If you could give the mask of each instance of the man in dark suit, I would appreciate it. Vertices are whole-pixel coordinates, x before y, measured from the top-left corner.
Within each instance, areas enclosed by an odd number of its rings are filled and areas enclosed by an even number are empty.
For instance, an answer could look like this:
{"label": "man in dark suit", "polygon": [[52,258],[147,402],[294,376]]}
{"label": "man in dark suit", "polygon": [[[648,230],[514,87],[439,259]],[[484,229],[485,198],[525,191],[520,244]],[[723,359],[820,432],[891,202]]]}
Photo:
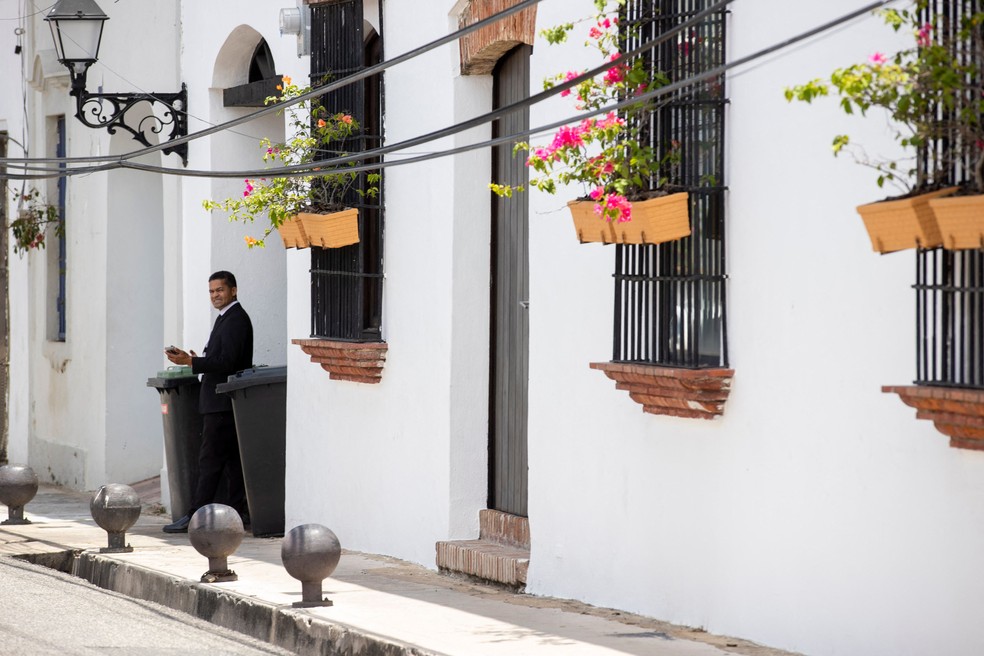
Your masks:
{"label": "man in dark suit", "polygon": [[212,304],[219,312],[202,356],[173,347],[165,351],[169,361],[179,365],[190,365],[194,374],[202,374],[199,410],[203,417],[202,443],[199,459],[199,475],[197,485],[188,514],[162,528],[167,533],[186,532],[191,517],[197,509],[214,501],[223,471],[227,474],[229,487],[227,504],[238,510],[248,524],[248,516],[238,442],[231,401],[227,395],[216,394],[216,386],[225,382],[230,375],[252,366],[253,346],[253,332],[250,318],[237,299],[237,286],[235,276],[227,271],[218,271],[209,277],[209,292]]}

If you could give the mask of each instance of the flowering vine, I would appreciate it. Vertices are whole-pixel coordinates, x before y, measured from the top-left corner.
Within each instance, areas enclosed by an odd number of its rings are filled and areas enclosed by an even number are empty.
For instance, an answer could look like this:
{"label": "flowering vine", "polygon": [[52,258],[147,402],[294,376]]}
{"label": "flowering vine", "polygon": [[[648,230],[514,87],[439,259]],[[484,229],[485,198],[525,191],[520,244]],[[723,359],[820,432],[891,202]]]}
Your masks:
{"label": "flowering vine", "polygon": [[32,188],[24,192],[19,192],[14,195],[18,205],[17,219],[11,221],[9,226],[13,237],[13,245],[15,252],[27,252],[32,250],[44,248],[45,241],[49,226],[54,226],[56,236],[62,236],[64,225],[59,216],[57,207],[43,202],[39,190]]}
{"label": "flowering vine", "polygon": [[[378,193],[379,174],[366,174],[366,184],[364,190],[358,183],[361,173],[332,167],[331,171],[318,172],[305,176],[245,179],[242,195],[221,201],[205,200],[202,205],[209,211],[221,210],[229,213],[229,220],[253,221],[264,214],[270,223],[260,239],[247,235],[244,239],[249,248],[265,246],[264,240],[270,233],[292,217],[301,212],[331,212],[343,209],[351,190],[363,197],[375,197]],[[275,143],[265,137],[260,143],[264,162],[286,167],[317,162],[326,151],[337,156],[345,154],[346,141],[359,135],[360,125],[350,114],[342,113],[330,114],[318,100],[299,102],[287,108],[288,129],[294,135],[285,142]],[[298,87],[288,75],[277,88],[281,95],[268,97],[265,104],[273,104],[294,99],[311,91],[311,87]]]}
{"label": "flowering vine", "polygon": [[[896,126],[895,138],[908,154],[900,159],[871,159],[845,135],[836,135],[833,141],[834,155],[847,150],[861,163],[878,171],[877,183],[880,188],[887,182],[898,184],[904,189],[919,192],[943,184],[954,163],[971,163],[970,167],[963,166],[969,177],[964,187],[984,194],[984,83],[978,67],[984,56],[984,12],[962,11],[959,19],[937,14],[927,21],[928,0],[917,0],[907,9],[885,9],[878,12],[890,28],[912,34],[912,45],[889,55],[875,51],[866,62],[834,70],[828,80],[816,80],[786,89],[786,99],[808,102],[836,91],[844,112],[866,114],[872,107],[886,110]],[[932,142],[947,144],[923,160],[926,166],[917,166],[915,153]]]}
{"label": "flowering vine", "polygon": [[[652,108],[650,103],[641,100],[619,113],[610,112],[559,128],[549,144],[537,147],[525,142],[518,143],[513,151],[528,151],[527,164],[537,175],[529,180],[531,186],[551,194],[556,193],[558,184],[581,183],[585,196],[595,201],[595,212],[604,220],[622,222],[631,220],[632,204],[630,199],[636,199],[666,184],[680,158],[679,144],[673,141],[661,154],[649,144],[643,133],[648,124],[648,115]],[[607,0],[594,0],[596,11],[585,44],[612,65],[602,74],[585,80],[559,93],[563,97],[574,96],[576,111],[600,110],[626,99],[643,95],[669,82],[664,73],[648,71],[641,57],[628,61],[621,57],[620,40],[624,35],[618,17],[607,12]],[[550,44],[563,43],[574,26],[573,22],[540,31]],[[567,71],[546,79],[543,88],[549,89],[582,75],[584,71]],[[493,184],[489,187],[500,196],[510,196],[523,187]],[[616,0],[620,7],[626,0]]]}

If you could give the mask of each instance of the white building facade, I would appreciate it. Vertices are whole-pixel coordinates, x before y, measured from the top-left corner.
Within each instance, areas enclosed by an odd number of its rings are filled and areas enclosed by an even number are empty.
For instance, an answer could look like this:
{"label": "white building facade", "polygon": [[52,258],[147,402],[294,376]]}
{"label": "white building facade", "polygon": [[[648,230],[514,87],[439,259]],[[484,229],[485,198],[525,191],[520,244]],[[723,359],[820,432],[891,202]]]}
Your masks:
{"label": "white building facade", "polygon": [[[200,202],[240,194],[242,179],[120,170],[68,177],[66,184],[65,335],[58,336],[55,247],[21,256],[9,249],[8,460],[31,464],[44,480],[83,489],[155,476],[162,468],[159,401],[145,380],[164,367],[163,345],[202,346],[211,324],[205,293],[210,272],[233,270],[256,333],[255,362],[288,368],[286,527],[315,521],[333,529],[346,549],[385,554],[435,568],[464,542],[479,539],[482,511],[529,534],[512,545],[527,549],[526,593],[581,600],[813,655],[979,654],[984,650],[982,566],[976,559],[984,540],[984,453],[958,447],[882,386],[910,384],[917,375],[914,251],[875,256],[854,207],[884,196],[868,172],[828,153],[832,135],[850,131],[874,151],[894,149],[883,119],[844,116],[835,104],[788,105],[782,90],[895,46],[899,38],[866,13],[831,30],[727,72],[718,135],[701,143],[722,157],[709,187],[721,187],[714,228],[706,205],[693,205],[694,232],[715,250],[714,271],[650,270],[616,278],[635,247],[578,243],[566,206],[579,189],[491,201],[487,182],[523,172],[489,147],[463,149],[523,127],[550,125],[572,114],[566,98],[533,103],[526,118],[484,124],[386,155],[380,204],[364,212],[363,243],[349,270],[320,249],[285,249],[272,235],[265,249],[247,249],[242,238],[263,229],[207,215]],[[110,18],[88,89],[171,92],[187,84],[190,133],[256,111],[224,104],[223,90],[246,85],[264,42],[276,73],[302,80],[339,61],[353,70],[412,51],[516,2],[353,0],[311,2],[313,55],[297,57],[295,38],[278,34],[278,5],[257,1],[174,2],[103,4]],[[374,133],[365,148],[392,145],[466,121],[541,91],[543,77],[596,65],[580,23],[566,44],[548,46],[534,31],[591,15],[593,3],[544,0],[497,33],[474,32],[464,46],[455,40],[385,70],[378,88],[366,82],[359,110]],[[0,96],[0,131],[29,144],[31,157],[54,157],[61,115],[69,158],[128,153],[140,144],[77,123],[64,69],[54,60],[43,14],[29,2],[0,0],[0,19],[22,15],[25,93]],[[735,1],[713,26],[669,42],[678,51],[714,43],[731,63],[860,8],[863,3],[841,0],[787,9],[786,3]],[[138,161],[183,172],[262,169],[259,138],[283,139],[284,119],[271,115],[189,143],[187,169],[176,155],[149,154]],[[670,295],[671,303],[632,316],[627,284],[640,277],[697,285],[706,295]],[[643,358],[616,356],[651,324],[672,332],[690,313],[700,318],[698,334],[679,332]],[[318,300],[321,271],[360,282],[352,305]],[[367,45],[361,53],[323,54],[340,32]],[[638,368],[616,388],[613,357]],[[322,314],[351,320],[354,332],[318,322]],[[54,179],[30,182],[55,199],[59,183]],[[667,356],[691,349],[699,361],[693,367]],[[674,389],[653,402],[652,385]]]}

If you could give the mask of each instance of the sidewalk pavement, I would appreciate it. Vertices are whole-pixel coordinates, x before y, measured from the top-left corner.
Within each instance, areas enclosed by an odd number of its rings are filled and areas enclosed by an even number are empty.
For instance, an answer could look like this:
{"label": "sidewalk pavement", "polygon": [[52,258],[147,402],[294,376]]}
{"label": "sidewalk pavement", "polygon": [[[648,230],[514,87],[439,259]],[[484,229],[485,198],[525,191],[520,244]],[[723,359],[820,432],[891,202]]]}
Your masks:
{"label": "sidewalk pavement", "polygon": [[[281,538],[246,538],[228,563],[240,579],[235,582],[209,584],[199,582],[209,562],[190,545],[187,534],[165,535],[160,528],[170,521],[159,504],[159,484],[154,480],[133,485],[145,503],[139,521],[125,536],[133,553],[101,554],[99,548],[107,546],[107,534],[94,523],[88,511],[92,495],[45,485],[24,509],[30,525],[0,525],[0,557],[18,557],[73,573],[101,587],[174,608],[298,653],[362,656],[496,656],[501,655],[562,656],[791,656],[789,653],[621,612],[569,601],[515,593],[451,577],[389,557],[344,551],[337,569],[323,584],[324,593],[335,605],[328,607],[295,609],[290,604],[301,599],[301,584],[287,574],[280,560]],[[8,517],[0,504],[0,522]]]}

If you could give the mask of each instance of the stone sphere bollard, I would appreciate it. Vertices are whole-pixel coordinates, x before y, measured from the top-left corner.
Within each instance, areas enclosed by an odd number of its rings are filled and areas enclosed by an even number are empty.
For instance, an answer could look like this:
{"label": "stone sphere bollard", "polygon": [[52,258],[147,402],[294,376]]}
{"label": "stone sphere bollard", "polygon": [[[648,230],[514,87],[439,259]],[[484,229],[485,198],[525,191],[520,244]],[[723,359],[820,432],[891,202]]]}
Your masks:
{"label": "stone sphere bollard", "polygon": [[244,539],[244,526],[238,512],[233,508],[223,504],[213,503],[198,509],[191,518],[188,528],[190,542],[197,551],[209,559],[209,570],[201,576],[201,581],[210,583],[236,581],[239,579],[236,573],[228,568],[228,557],[234,553]]}
{"label": "stone sphere bollard", "polygon": [[125,544],[125,532],[135,524],[141,513],[142,506],[139,496],[133,488],[127,485],[114,483],[101,486],[90,501],[90,513],[97,524],[108,533],[108,546],[99,550],[103,553],[116,553],[133,552],[133,547]]}
{"label": "stone sphere bollard", "polygon": [[30,467],[23,465],[2,465],[0,469],[0,502],[8,507],[8,519],[0,523],[13,525],[30,524],[30,520],[24,518],[24,506],[33,499],[37,492],[39,484],[38,476]]}
{"label": "stone sphere bollard", "polygon": [[332,602],[322,596],[322,581],[331,575],[339,563],[341,552],[340,542],[334,532],[324,526],[312,523],[298,526],[290,530],[282,541],[281,556],[284,567],[290,575],[302,582],[302,601],[293,603],[294,607],[332,606]]}

